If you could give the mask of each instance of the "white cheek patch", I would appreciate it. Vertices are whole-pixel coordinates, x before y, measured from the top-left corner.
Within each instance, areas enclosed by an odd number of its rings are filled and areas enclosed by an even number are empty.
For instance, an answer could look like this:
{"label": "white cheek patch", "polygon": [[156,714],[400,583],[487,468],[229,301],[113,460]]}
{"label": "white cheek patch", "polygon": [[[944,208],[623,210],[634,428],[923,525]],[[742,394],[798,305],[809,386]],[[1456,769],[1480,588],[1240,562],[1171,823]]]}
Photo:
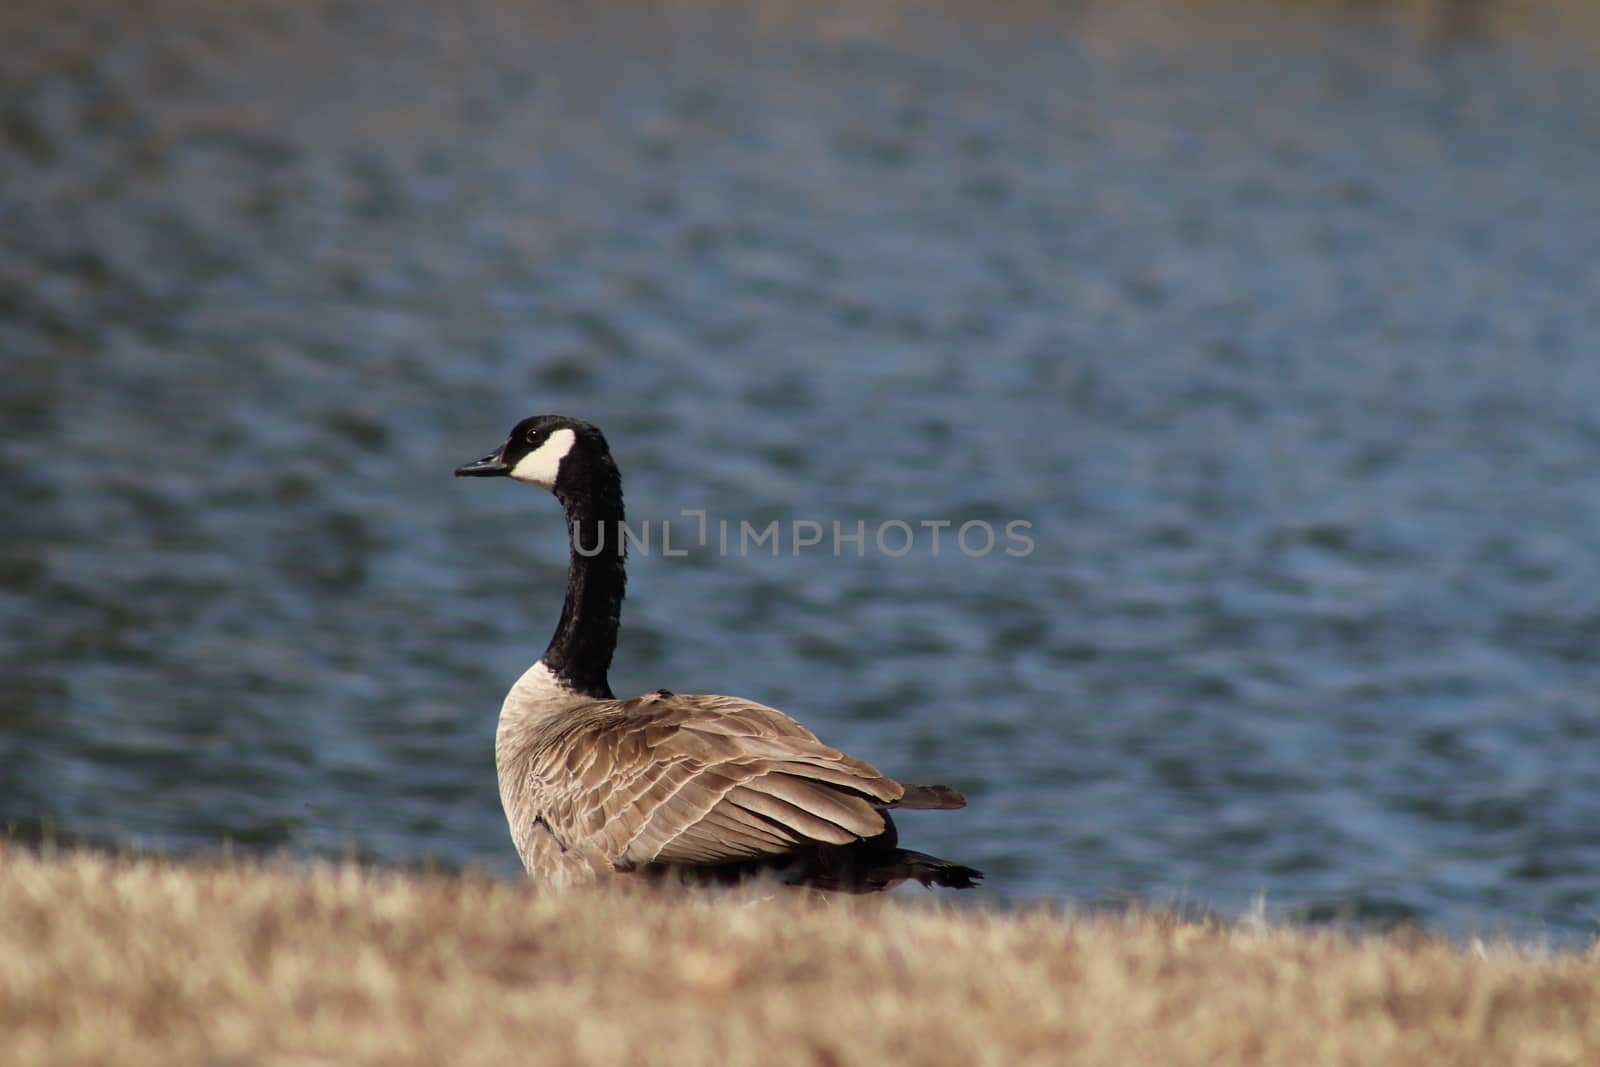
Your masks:
{"label": "white cheek patch", "polygon": [[561,428],[551,433],[544,443],[517,462],[510,473],[510,477],[552,491],[561,463],[575,443],[575,432],[568,428]]}

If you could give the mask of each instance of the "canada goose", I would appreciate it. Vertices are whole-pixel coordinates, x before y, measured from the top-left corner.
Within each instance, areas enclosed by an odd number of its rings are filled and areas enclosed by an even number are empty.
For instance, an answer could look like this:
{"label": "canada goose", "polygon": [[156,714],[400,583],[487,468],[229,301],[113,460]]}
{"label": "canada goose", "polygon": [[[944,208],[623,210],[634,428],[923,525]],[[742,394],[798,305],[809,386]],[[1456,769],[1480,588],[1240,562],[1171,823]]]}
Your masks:
{"label": "canada goose", "polygon": [[515,846],[530,877],[555,886],[581,885],[618,873],[726,884],[762,875],[792,885],[855,892],[883,891],[911,877],[925,884],[969,889],[983,875],[978,870],[899,847],[889,808],[952,809],[964,806],[964,798],[950,787],[905,785],[885,777],[874,767],[827,746],[785,713],[751,701],[721,695],[679,695],[663,690],[617,701],[606,679],[617,638],[625,581],[621,478],[600,429],[577,419],[544,414],[520,421],[498,451],[454,471],[457,476],[506,476],[552,491],[566,512],[570,555],[567,594],[558,625],[545,653],[516,681],[503,702],[495,740],[499,789]]}

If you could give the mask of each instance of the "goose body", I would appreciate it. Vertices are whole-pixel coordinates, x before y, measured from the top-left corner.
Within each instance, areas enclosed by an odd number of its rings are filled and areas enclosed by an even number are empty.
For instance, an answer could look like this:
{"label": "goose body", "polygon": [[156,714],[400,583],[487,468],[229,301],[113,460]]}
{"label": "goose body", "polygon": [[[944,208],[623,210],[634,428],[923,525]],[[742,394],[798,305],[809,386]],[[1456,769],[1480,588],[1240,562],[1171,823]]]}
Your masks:
{"label": "goose body", "polygon": [[820,889],[867,892],[885,889],[908,879],[966,889],[982,876],[978,870],[899,847],[889,808],[962,808],[962,795],[946,786],[906,785],[885,777],[874,767],[826,745],[796,720],[774,708],[728,695],[678,695],[662,690],[623,700],[614,698],[606,678],[616,641],[625,580],[620,477],[601,431],[587,423],[560,416],[534,416],[518,424],[500,450],[455,471],[462,476],[508,476],[554,492],[566,512],[571,560],[561,620],[545,654],[512,686],[502,706],[496,737],[496,761],[501,798],[516,848],[530,877],[557,888],[588,884],[619,874],[723,884],[760,876]]}

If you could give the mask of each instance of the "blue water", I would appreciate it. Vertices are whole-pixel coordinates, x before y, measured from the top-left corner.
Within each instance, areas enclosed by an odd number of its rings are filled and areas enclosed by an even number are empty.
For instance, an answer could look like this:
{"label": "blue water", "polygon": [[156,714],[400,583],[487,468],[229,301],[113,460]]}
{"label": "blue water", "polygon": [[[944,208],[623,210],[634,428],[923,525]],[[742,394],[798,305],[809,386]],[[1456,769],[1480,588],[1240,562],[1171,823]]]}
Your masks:
{"label": "blue water", "polygon": [[[1289,918],[1413,921],[1444,932],[1583,938],[1600,923],[1600,341],[1600,34],[1578,4],[1564,29],[1490,3],[1407,7],[1154,3],[976,11],[642,6],[601,16],[499,3],[216,7],[172,0],[141,16],[90,3],[72,20],[9,6],[0,149],[0,426],[0,818],[18,834],[163,850],[259,850],[517,870],[495,793],[491,743],[500,696],[546,641],[560,607],[566,546],[555,502],[521,485],[451,479],[525,414],[552,410],[596,420],[614,442],[634,523],[654,522],[653,550],[635,551],[614,687],[732,692],[779,706],[891,775],[965,790],[966,811],[905,816],[907,843],[987,870],[986,900],[1102,906],[1129,899]],[[781,552],[718,550],[717,521],[780,524]],[[974,520],[1000,535],[987,555],[951,548],[955,527]],[[879,551],[874,532],[900,521],[915,534],[906,555]],[[706,511],[712,543],[685,546],[686,508]],[[818,522],[824,543],[794,551],[794,522]],[[1007,556],[1009,522],[1025,522],[1032,552]],[[868,538],[833,552],[831,523]],[[936,555],[923,522],[952,522]]]}

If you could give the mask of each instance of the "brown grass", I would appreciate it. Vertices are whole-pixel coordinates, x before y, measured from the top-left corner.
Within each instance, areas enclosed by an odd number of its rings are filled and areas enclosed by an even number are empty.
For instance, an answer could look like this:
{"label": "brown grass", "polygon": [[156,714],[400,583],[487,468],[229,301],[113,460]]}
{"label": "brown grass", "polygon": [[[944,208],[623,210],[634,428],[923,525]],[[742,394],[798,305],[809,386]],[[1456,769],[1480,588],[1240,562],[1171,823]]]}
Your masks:
{"label": "brown grass", "polygon": [[949,911],[896,899],[878,901],[672,897],[633,891],[542,897],[523,885],[472,877],[410,875],[353,868],[286,869],[79,854],[43,858],[0,845],[0,1063],[104,1063],[965,1064],[1600,1064],[1600,951],[1543,956],[1518,950],[1186,923],[1157,917],[1073,919],[1042,911],[1020,914]]}

